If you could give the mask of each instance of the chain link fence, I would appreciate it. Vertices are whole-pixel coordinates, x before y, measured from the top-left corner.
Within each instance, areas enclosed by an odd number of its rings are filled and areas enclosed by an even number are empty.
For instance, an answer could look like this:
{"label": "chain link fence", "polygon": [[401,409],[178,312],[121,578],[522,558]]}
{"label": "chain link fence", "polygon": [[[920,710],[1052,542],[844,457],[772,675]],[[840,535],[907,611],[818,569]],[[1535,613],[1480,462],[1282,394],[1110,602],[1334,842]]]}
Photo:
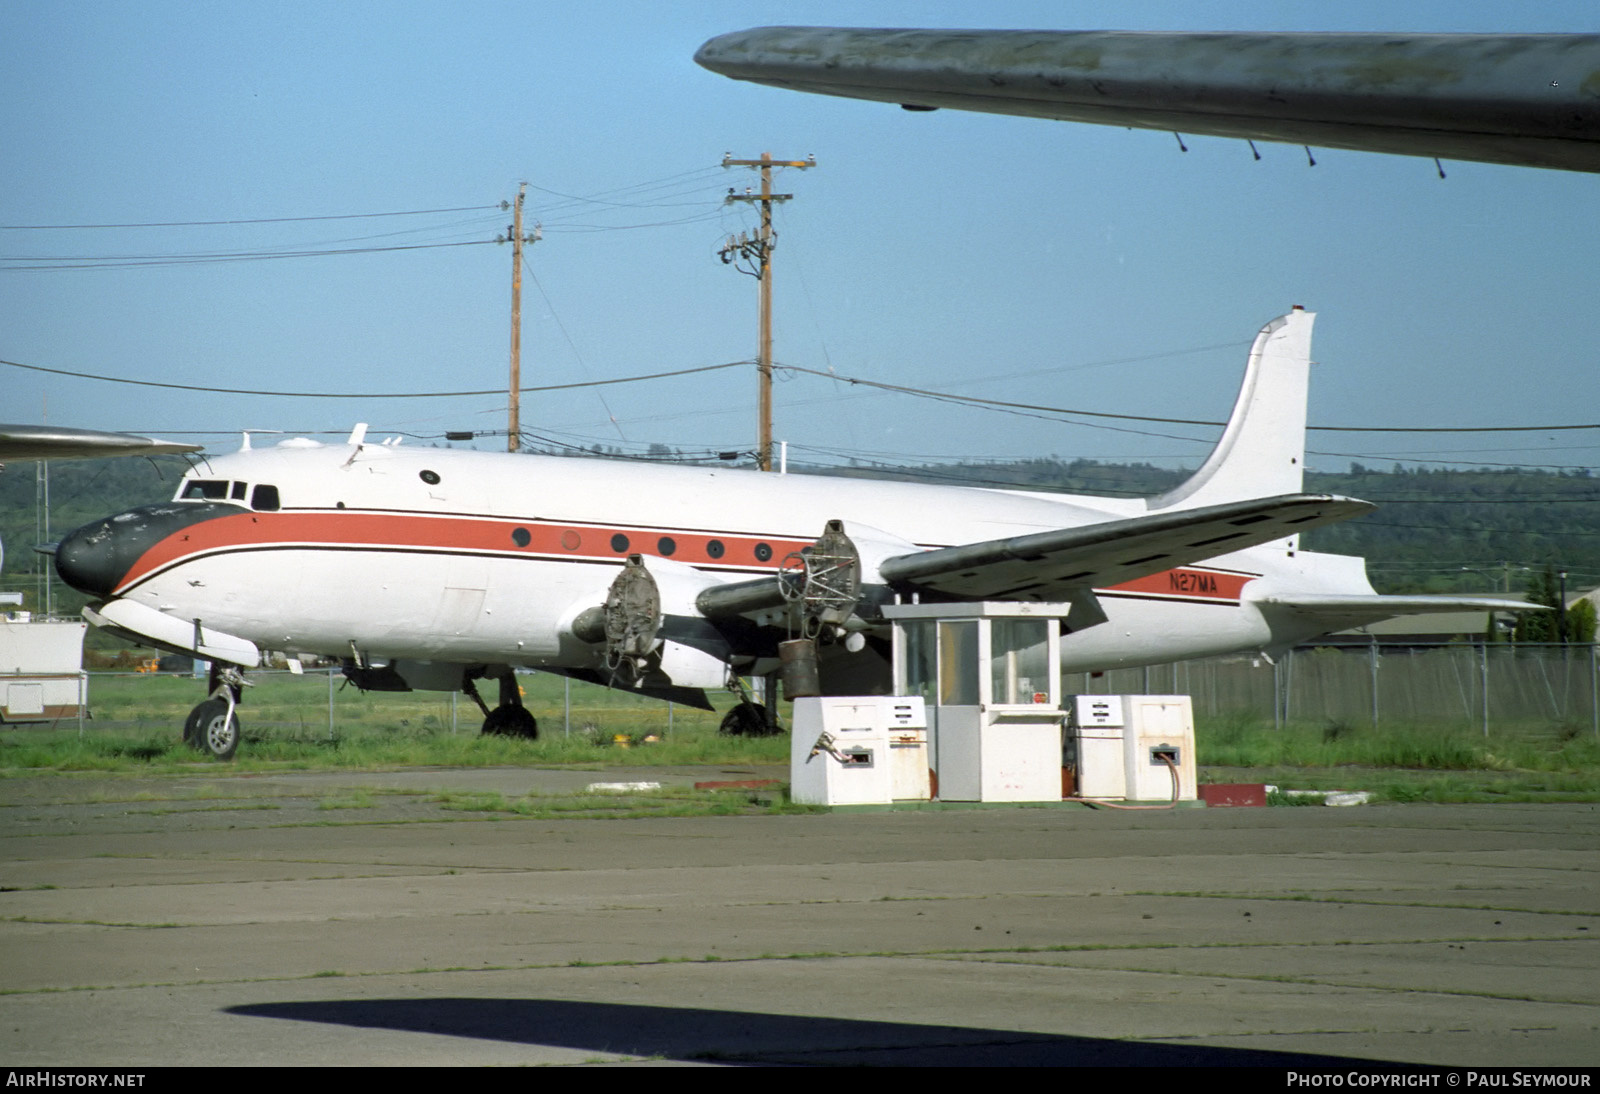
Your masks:
{"label": "chain link fence", "polygon": [[[1096,673],[1066,673],[1062,689],[1069,694],[1189,694],[1198,719],[1248,718],[1279,725],[1434,726],[1482,731],[1557,730],[1600,734],[1600,645],[1410,644],[1301,647],[1273,661],[1261,656],[1239,655]],[[288,727],[306,735],[333,735],[337,728],[368,723],[426,732],[476,732],[482,715],[472,703],[455,695],[429,692],[364,694],[346,686],[337,673],[259,673],[242,709],[248,725]],[[533,673],[519,677],[545,732],[564,734],[644,727],[670,732],[675,725],[715,724],[719,714],[671,706],[633,694]],[[204,691],[201,681],[164,674],[89,673],[90,727],[106,729],[176,727]],[[80,725],[76,715],[42,725]],[[732,701],[731,695],[716,698],[719,711]]]}
{"label": "chain link fence", "polygon": [[1233,656],[1095,673],[1073,673],[1064,682],[1065,691],[1089,694],[1190,694],[1197,716],[1253,716],[1272,719],[1274,723],[1429,724],[1498,728],[1549,726],[1585,728],[1600,736],[1600,646],[1575,644],[1561,645],[1456,643],[1427,644],[1412,642],[1401,645],[1320,646],[1296,648],[1275,661],[1259,656]]}

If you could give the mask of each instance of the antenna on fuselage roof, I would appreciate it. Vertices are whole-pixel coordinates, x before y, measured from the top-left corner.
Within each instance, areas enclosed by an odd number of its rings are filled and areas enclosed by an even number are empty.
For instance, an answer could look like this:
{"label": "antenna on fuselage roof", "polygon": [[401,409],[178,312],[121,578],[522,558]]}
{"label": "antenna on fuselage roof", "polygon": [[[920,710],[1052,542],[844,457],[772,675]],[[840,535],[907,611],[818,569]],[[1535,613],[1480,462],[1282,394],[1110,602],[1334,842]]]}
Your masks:
{"label": "antenna on fuselage roof", "polygon": [[358,447],[363,444],[368,426],[364,421],[356,424],[351,433],[347,443]]}
{"label": "antenna on fuselage roof", "polygon": [[242,431],[242,443],[240,452],[252,451],[252,435],[257,432],[277,434],[283,432],[282,430],[270,429],[246,429]]}

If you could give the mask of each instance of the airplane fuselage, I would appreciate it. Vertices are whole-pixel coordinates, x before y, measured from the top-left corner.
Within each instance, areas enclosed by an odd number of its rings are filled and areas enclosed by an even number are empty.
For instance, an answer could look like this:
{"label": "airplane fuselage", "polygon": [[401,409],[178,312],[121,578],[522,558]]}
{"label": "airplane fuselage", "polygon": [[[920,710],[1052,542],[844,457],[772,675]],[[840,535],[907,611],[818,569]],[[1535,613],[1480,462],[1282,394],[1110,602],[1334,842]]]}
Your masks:
{"label": "airplane fuselage", "polygon": [[[65,578],[99,596],[133,601],[172,618],[246,638],[263,649],[323,655],[594,669],[600,651],[573,633],[573,619],[599,603],[630,553],[694,587],[772,575],[790,554],[811,543],[827,520],[841,519],[867,562],[915,551],[1103,522],[1141,514],[1145,501],[599,460],[290,440],[287,444],[208,459],[186,478],[175,502],[119,515],[101,523],[125,544],[113,562],[75,570],[70,540],[58,560]],[[1306,636],[1277,633],[1253,602],[1255,591],[1277,588],[1371,589],[1343,560],[1299,551],[1293,540],[1282,540],[1097,591],[1108,621],[1073,634],[1062,644],[1064,669],[1097,670],[1274,646]],[[89,528],[74,534],[80,547],[94,536]]]}

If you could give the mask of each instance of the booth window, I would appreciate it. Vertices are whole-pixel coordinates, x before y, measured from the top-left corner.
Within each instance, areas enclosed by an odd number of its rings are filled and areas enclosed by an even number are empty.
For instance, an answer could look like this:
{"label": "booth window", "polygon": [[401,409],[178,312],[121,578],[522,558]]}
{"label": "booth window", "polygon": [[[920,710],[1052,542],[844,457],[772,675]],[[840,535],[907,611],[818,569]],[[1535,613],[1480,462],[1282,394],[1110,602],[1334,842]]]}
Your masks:
{"label": "booth window", "polygon": [[1047,620],[1034,618],[997,619],[992,620],[990,669],[992,702],[999,704],[1033,704],[1037,693],[1045,695],[1045,701],[1049,702],[1048,643]]}

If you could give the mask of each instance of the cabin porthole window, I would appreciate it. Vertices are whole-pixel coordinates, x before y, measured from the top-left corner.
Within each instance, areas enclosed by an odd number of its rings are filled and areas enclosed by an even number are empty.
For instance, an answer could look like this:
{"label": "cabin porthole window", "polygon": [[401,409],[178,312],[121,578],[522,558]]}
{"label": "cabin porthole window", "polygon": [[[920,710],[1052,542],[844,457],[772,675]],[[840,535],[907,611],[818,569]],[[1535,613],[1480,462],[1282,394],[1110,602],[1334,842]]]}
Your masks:
{"label": "cabin porthole window", "polygon": [[772,558],[773,550],[769,544],[763,542],[757,544],[754,549],[754,555],[757,560],[761,562],[767,562]]}
{"label": "cabin porthole window", "polygon": [[625,553],[629,547],[629,540],[627,536],[620,533],[616,533],[611,537],[610,544],[613,550],[618,553]]}

